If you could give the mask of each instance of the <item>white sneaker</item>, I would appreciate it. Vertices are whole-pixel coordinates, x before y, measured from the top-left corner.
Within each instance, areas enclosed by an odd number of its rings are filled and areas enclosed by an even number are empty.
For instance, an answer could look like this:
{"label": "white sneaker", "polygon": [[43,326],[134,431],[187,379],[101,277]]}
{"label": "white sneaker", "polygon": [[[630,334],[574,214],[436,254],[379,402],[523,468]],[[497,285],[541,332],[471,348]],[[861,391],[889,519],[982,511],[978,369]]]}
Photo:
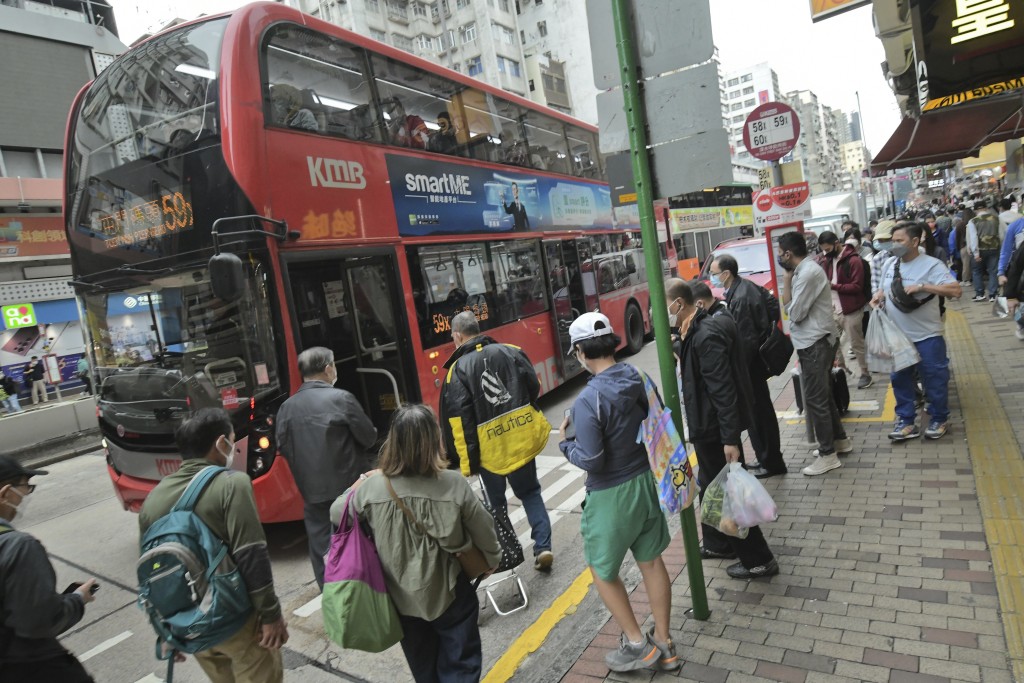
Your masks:
{"label": "white sneaker", "polygon": [[834,440],[834,446],[838,455],[845,455],[851,453],[853,449],[850,438],[846,438],[844,439],[838,439]]}
{"label": "white sneaker", "polygon": [[1023,329],[1019,327],[1015,330],[1015,335],[1018,340],[1023,341],[1024,341],[1024,329]]}
{"label": "white sneaker", "polygon": [[802,469],[802,473],[807,476],[817,476],[842,466],[836,454],[832,454],[825,456],[818,456],[812,464]]}

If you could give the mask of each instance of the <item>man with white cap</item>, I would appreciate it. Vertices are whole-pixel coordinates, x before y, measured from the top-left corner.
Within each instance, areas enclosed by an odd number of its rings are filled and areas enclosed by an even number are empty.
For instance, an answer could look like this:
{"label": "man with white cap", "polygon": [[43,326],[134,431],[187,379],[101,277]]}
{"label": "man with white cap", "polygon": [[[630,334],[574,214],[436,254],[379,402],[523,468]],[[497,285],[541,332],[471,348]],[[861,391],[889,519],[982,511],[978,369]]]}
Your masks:
{"label": "man with white cap", "polygon": [[63,683],[93,683],[94,679],[89,675],[78,660],[59,643],[57,636],[79,622],[98,585],[94,579],[72,585],[63,593],[56,592],[56,574],[41,543],[31,535],[15,528],[15,519],[23,516],[36,485],[29,482],[33,476],[47,475],[46,471],[26,468],[9,456],[0,456],[0,681],[7,683],[40,683],[44,681],[59,681]]}
{"label": "man with white cap", "polygon": [[[671,542],[644,444],[636,438],[649,410],[645,383],[638,370],[629,364],[616,362],[614,355],[621,341],[605,315],[587,311],[570,324],[571,353],[593,377],[575,400],[570,414],[561,425],[560,449],[568,460],[588,473],[585,483],[587,493],[581,519],[584,559],[592,574],[598,593],[622,631],[618,648],[607,653],[605,660],[610,670],[620,672],[648,668],[673,671],[681,666],[669,633],[671,606],[671,583],[661,555]],[[655,623],[645,634],[637,622],[619,572],[627,551],[631,552],[640,568]]]}

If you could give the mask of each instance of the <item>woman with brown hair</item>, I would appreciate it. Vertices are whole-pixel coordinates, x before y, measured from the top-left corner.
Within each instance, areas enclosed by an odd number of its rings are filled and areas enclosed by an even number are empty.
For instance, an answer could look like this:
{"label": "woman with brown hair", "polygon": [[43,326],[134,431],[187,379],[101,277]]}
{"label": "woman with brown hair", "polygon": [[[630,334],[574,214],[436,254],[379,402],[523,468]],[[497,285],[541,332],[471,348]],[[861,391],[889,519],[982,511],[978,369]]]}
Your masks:
{"label": "woman with brown hair", "polygon": [[[353,487],[352,506],[360,521],[370,529],[381,560],[388,591],[401,618],[404,635],[400,643],[416,683],[469,683],[479,681],[482,669],[481,641],[477,621],[479,606],[476,594],[455,555],[474,546],[481,551],[493,569],[502,558],[492,518],[460,473],[448,469],[435,412],[425,405],[406,405],[395,412],[379,458],[379,469],[362,475]],[[331,506],[331,521],[337,527],[348,491]]]}

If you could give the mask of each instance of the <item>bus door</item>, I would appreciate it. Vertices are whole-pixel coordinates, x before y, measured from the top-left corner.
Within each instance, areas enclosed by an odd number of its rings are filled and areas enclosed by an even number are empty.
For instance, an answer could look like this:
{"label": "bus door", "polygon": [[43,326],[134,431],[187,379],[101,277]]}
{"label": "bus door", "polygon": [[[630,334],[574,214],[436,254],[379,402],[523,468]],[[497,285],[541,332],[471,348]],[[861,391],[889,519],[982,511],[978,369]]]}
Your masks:
{"label": "bus door", "polygon": [[354,394],[373,421],[382,437],[387,431],[391,415],[402,404],[419,398],[411,375],[412,363],[401,350],[409,348],[401,321],[398,279],[392,256],[381,255],[293,261],[287,265],[300,350],[314,346],[323,346],[333,350],[339,379],[336,386]]}
{"label": "bus door", "polygon": [[[548,289],[552,313],[557,334],[557,365],[563,381],[579,373],[582,369],[575,357],[567,357],[571,344],[569,330],[570,324],[583,312],[573,304],[574,297],[579,303],[584,300],[582,282],[578,277],[574,283],[563,251],[570,249],[575,253],[574,243],[570,240],[547,240],[543,242],[545,265],[549,284]],[[571,291],[573,286],[577,289],[576,294]]]}
{"label": "bus door", "polygon": [[590,237],[562,240],[562,255],[569,273],[569,290],[572,307],[576,312],[574,317],[586,312],[593,312],[599,310],[596,264],[592,257],[593,247]]}

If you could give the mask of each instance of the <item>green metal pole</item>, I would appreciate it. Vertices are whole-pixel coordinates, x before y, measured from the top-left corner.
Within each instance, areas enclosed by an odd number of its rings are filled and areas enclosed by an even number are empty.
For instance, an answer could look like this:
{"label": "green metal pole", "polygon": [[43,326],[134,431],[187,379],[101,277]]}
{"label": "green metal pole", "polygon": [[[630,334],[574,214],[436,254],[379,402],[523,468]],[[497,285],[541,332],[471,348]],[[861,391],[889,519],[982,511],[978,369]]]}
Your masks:
{"label": "green metal pole", "polygon": [[[674,357],[672,349],[664,281],[658,276],[662,270],[653,206],[653,188],[647,151],[646,116],[638,84],[638,70],[634,47],[633,31],[629,0],[612,0],[617,50],[621,72],[626,118],[630,133],[631,154],[648,278],[663,397],[672,414],[679,433],[683,433]],[[691,504],[680,513],[686,555],[694,618],[705,621],[709,615],[705,585],[698,545],[697,526],[694,510]]]}

